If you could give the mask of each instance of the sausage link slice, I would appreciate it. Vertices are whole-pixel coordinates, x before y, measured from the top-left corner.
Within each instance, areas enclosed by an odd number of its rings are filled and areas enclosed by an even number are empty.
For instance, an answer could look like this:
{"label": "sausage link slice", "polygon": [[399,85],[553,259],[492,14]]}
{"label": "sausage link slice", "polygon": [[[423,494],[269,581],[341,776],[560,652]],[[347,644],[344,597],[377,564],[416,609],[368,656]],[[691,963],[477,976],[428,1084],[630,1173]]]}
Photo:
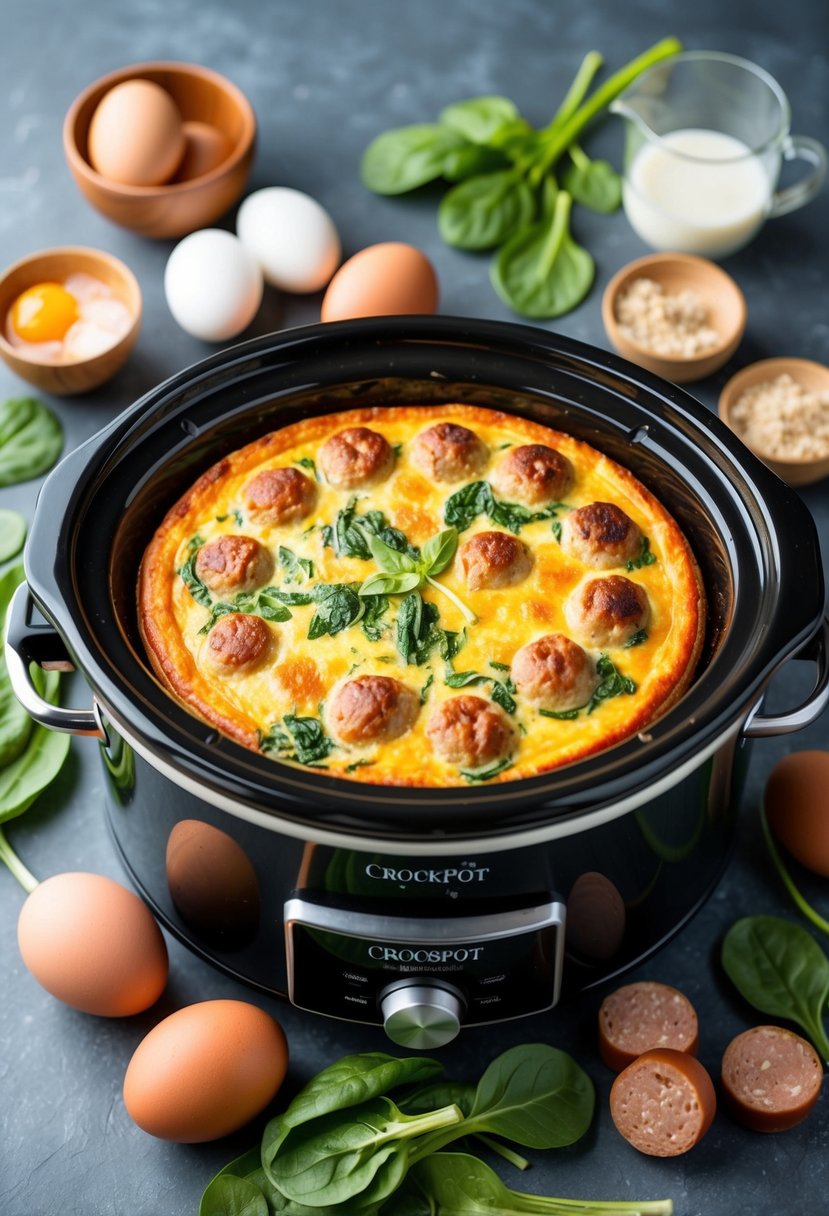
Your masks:
{"label": "sausage link slice", "polygon": [[823,1076],[823,1068],[819,1057],[809,1042],[789,1030],[777,1026],[763,1025],[748,1030],[735,1037],[726,1048],[721,1064],[721,1081],[724,1104],[734,1118],[749,1129],[761,1132],[775,1132],[787,1130],[802,1121],[810,1112],[818,1100]]}
{"label": "sausage link slice", "polygon": [[695,1056],[698,1046],[698,1020],[694,1007],[686,996],[676,988],[658,982],[640,981],[623,986],[606,997],[599,1010],[599,1052],[604,1063],[618,1073],[648,1049],[671,1048]]}
{"label": "sausage link slice", "polygon": [[610,1095],[610,1112],[617,1130],[637,1150],[650,1156],[669,1157],[681,1155],[697,1144],[709,1129],[716,1110],[716,1094],[709,1074],[698,1060],[684,1052],[666,1048],[647,1051],[630,1064],[615,1078]]}

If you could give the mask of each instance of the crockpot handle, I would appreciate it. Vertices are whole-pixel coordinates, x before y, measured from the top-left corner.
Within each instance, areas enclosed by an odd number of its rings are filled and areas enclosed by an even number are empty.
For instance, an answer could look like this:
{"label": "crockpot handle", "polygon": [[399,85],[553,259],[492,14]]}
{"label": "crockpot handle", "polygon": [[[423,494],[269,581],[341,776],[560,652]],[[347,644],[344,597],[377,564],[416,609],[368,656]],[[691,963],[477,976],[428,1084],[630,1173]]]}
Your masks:
{"label": "crockpot handle", "polygon": [[106,742],[106,735],[95,708],[88,710],[74,710],[51,704],[40,696],[30,677],[30,664],[34,663],[47,670],[72,671],[74,666],[58,633],[45,621],[31,621],[31,610],[34,604],[28,584],[24,582],[15,591],[8,610],[5,646],[5,657],[9,678],[15,695],[28,714],[39,724],[53,731],[97,738]]}
{"label": "crockpot handle", "polygon": [[801,652],[795,657],[814,659],[817,668],[815,685],[806,700],[796,708],[780,715],[763,715],[758,713],[749,718],[743,729],[743,734],[748,737],[767,737],[794,732],[811,724],[817,719],[829,703],[829,617],[823,619],[821,628],[810,642],[805,652]]}

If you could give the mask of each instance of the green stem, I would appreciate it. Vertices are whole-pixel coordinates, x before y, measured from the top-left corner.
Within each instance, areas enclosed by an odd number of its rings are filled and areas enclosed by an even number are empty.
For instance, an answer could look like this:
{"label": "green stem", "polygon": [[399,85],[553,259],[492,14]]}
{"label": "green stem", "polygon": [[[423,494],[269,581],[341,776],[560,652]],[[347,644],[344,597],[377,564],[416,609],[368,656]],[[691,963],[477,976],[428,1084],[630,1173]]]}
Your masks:
{"label": "green stem", "polygon": [[38,885],[38,881],[23,864],[8,843],[2,828],[0,828],[0,860],[4,863],[26,892],[30,894]]}
{"label": "green stem", "polygon": [[575,142],[568,148],[568,153],[576,168],[584,170],[591,164],[590,159],[580,146]]}
{"label": "green stem", "polygon": [[603,57],[598,51],[590,51],[585,56],[579,69],[564,98],[550,123],[540,131],[542,135],[550,134],[554,130],[568,121],[580,106],[596,74],[603,65]]}
{"label": "green stem", "polygon": [[764,807],[760,809],[760,818],[763,834],[767,850],[782,882],[796,906],[807,919],[820,931],[829,936],[829,922],[820,915],[807,901],[799,890],[785,865],[773,839],[767,820]]}
{"label": "green stem", "polygon": [[464,1114],[456,1104],[451,1104],[433,1112],[409,1118],[404,1121],[390,1124],[385,1134],[377,1139],[378,1144],[390,1139],[395,1140],[404,1139],[436,1132],[449,1126],[455,1126],[464,1121]]}
{"label": "green stem", "polygon": [[491,1151],[498,1155],[518,1169],[523,1171],[529,1168],[530,1163],[527,1159],[489,1135],[482,1133],[476,1133],[476,1138]]}
{"label": "green stem", "polygon": [[564,124],[553,129],[545,150],[533,170],[534,183],[540,182],[548,171],[575,140],[587,124],[616,98],[639,75],[648,67],[681,51],[683,45],[675,38],[665,38],[607,79],[576,111]]}
{"label": "green stem", "polygon": [[469,624],[475,624],[478,619],[475,613],[464,604],[456,594],[447,587],[441,584],[431,577],[427,575],[424,580],[448,598],[457,607]]}
{"label": "green stem", "polygon": [[551,274],[562,245],[568,230],[568,225],[572,204],[572,197],[567,191],[561,190],[556,196],[550,230],[539,261],[539,279],[547,278]]}
{"label": "green stem", "polygon": [[574,1216],[578,1213],[582,1216],[670,1216],[673,1212],[673,1204],[671,1200],[643,1201],[597,1201],[550,1198],[514,1191],[513,1195],[522,1201],[521,1211],[552,1214],[550,1216]]}

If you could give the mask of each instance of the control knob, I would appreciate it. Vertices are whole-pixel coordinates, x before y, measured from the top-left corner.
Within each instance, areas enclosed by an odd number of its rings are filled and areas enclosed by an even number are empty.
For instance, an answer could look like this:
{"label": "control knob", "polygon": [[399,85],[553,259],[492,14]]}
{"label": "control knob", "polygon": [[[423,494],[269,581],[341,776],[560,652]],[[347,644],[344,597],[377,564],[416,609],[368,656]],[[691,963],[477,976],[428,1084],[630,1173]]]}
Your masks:
{"label": "control knob", "polygon": [[443,1046],[455,1038],[460,1029],[464,1006],[461,994],[423,979],[391,985],[380,996],[380,1008],[387,1036],[397,1045],[418,1050],[430,1050]]}

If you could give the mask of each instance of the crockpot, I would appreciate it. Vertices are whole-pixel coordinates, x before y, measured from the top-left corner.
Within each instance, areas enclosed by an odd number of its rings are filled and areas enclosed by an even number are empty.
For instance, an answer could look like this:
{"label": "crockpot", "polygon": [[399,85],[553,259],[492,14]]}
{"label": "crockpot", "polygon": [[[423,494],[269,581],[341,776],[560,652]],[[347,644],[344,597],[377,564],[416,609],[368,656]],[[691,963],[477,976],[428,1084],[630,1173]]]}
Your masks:
{"label": "crockpot", "polygon": [[[109,825],[126,870],[161,922],[192,949],[238,979],[317,1013],[386,1027],[395,1042],[427,1049],[448,1041],[459,1028],[528,1015],[623,971],[665,943],[707,898],[728,860],[749,741],[755,736],[793,730],[815,719],[829,698],[823,576],[815,526],[805,505],[690,395],[602,351],[528,326],[454,318],[413,317],[336,323],[284,332],[226,349],[155,388],[57,466],[42,488],[26,552],[26,576],[10,611],[7,653],[16,693],[35,718],[53,728],[97,737],[107,777]],[[702,570],[710,611],[704,651],[694,682],[684,697],[649,729],[596,756],[532,778],[464,789],[416,789],[357,784],[253,754],[189,713],[158,684],[141,647],[136,618],[136,574],[144,548],[171,503],[219,456],[300,417],[368,404],[440,403],[459,400],[519,414],[580,437],[627,467],[673,512],[690,541]],[[816,684],[803,706],[775,717],[763,716],[761,700],[772,674],[794,656],[815,662]],[[29,677],[30,663],[79,668],[91,688],[91,709],[51,707],[38,698]]]}

